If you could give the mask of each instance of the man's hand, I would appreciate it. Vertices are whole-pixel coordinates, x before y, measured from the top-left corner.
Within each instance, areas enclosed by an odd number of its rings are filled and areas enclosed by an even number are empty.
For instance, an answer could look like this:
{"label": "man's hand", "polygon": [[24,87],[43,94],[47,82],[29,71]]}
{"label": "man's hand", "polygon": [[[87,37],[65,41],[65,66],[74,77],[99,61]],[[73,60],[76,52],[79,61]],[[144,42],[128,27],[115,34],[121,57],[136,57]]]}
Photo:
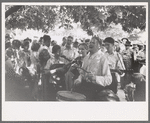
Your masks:
{"label": "man's hand", "polygon": [[123,74],[123,72],[117,68],[118,69],[116,69],[118,74],[121,75]]}
{"label": "man's hand", "polygon": [[86,78],[90,81],[96,81],[96,76],[94,74],[90,73],[89,72],[86,76]]}
{"label": "man's hand", "polygon": [[80,84],[81,84],[81,80],[80,82],[77,78],[74,82],[75,87],[76,86]]}
{"label": "man's hand", "polygon": [[76,68],[77,66],[78,68],[78,65],[74,63],[75,64],[71,65],[70,70],[72,70]]}

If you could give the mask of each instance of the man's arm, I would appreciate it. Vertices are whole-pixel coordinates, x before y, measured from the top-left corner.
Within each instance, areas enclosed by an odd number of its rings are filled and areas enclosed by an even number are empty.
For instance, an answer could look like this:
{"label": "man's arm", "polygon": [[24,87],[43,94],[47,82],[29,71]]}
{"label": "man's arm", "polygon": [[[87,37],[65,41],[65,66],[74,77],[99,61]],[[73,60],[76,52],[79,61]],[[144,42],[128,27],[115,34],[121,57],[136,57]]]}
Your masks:
{"label": "man's arm", "polygon": [[112,78],[109,66],[106,58],[103,56],[101,59],[99,65],[100,63],[99,67],[101,68],[99,68],[101,72],[101,73],[100,77],[98,74],[95,78],[96,79],[95,82],[97,84],[99,84],[105,87],[106,86],[110,85],[112,82]]}

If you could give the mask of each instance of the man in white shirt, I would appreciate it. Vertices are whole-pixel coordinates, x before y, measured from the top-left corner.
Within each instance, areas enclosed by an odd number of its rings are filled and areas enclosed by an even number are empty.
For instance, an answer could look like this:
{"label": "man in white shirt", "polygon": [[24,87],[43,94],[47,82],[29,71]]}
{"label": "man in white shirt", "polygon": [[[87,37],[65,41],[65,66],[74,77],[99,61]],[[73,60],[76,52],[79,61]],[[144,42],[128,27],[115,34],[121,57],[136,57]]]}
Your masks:
{"label": "man in white shirt", "polygon": [[120,77],[124,76],[124,74],[119,70],[125,70],[125,68],[122,57],[120,54],[115,51],[114,52],[115,47],[114,43],[115,43],[114,39],[110,37],[107,37],[104,41],[106,49],[107,49],[107,53],[106,51],[104,55],[106,56],[110,69],[114,70],[115,71],[111,71],[112,77],[113,77],[112,79],[112,83],[109,88],[112,90],[113,90],[114,93],[117,93],[117,88],[118,82],[119,82],[121,81],[117,78],[119,73]]}
{"label": "man in white shirt", "polygon": [[[77,57],[77,53],[78,54],[76,50],[71,46],[73,41],[73,37],[72,36],[68,36],[67,41],[65,47],[62,51],[62,55],[67,56],[65,57],[71,60],[72,60]],[[64,59],[64,63],[66,63],[67,65],[68,61]]]}
{"label": "man in white shirt", "polygon": [[105,89],[105,87],[110,85],[112,82],[112,78],[109,67],[106,57],[104,56],[102,52],[100,52],[99,47],[100,47],[102,43],[98,37],[92,37],[91,41],[89,43],[89,52],[85,58],[84,57],[82,68],[85,70],[89,72],[89,73],[86,72],[82,70],[80,73],[80,76],[75,80],[74,84],[76,85],[74,89],[76,90],[74,91],[85,95],[87,100],[89,101],[93,101],[98,99],[98,93]]}

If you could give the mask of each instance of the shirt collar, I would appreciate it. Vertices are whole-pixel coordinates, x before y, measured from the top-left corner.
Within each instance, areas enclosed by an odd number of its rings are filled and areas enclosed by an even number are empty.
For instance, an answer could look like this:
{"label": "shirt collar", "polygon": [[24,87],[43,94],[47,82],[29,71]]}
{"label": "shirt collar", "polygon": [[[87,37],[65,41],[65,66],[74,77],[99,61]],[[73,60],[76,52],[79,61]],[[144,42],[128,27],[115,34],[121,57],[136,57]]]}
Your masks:
{"label": "shirt collar", "polygon": [[88,54],[88,58],[91,58],[92,59],[100,53],[102,52],[98,51],[96,52],[90,56],[90,51]]}
{"label": "shirt collar", "polygon": [[110,55],[114,55],[116,52],[114,51],[110,54],[110,52],[109,54],[107,50],[106,53]]}
{"label": "shirt collar", "polygon": [[68,48],[70,49],[66,48],[66,45],[64,49],[65,50],[72,50],[72,47]]}

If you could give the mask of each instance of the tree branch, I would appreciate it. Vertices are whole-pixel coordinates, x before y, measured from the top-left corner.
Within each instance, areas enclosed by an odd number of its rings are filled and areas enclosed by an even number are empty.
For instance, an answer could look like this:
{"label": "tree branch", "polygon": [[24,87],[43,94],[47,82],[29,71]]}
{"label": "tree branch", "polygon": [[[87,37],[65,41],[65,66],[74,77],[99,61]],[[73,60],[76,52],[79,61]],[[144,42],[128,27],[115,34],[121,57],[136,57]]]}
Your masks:
{"label": "tree branch", "polygon": [[6,18],[13,13],[18,11],[22,6],[14,6],[10,8],[10,9],[5,12],[5,18]]}

